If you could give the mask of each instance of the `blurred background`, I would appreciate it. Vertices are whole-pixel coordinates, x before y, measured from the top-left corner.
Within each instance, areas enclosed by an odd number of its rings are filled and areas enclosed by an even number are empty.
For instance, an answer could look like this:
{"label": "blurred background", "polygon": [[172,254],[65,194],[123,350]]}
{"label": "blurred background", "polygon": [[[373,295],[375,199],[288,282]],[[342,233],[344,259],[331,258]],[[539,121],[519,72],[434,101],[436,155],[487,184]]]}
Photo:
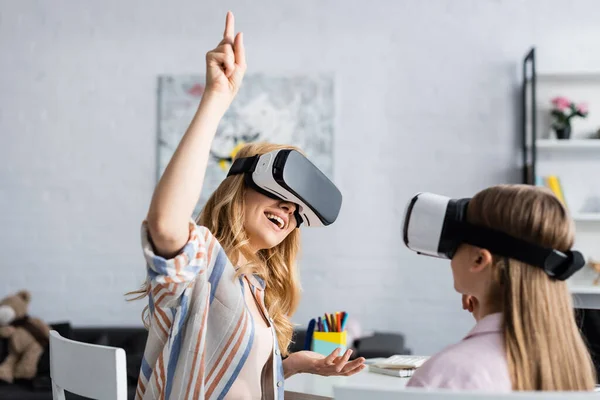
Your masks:
{"label": "blurred background", "polygon": [[[475,323],[453,288],[449,262],[418,256],[403,246],[401,224],[405,204],[416,191],[431,191],[453,196],[469,196],[492,184],[522,182],[522,68],[524,57],[535,47],[538,73],[538,112],[548,115],[553,97],[560,95],[588,104],[589,116],[573,118],[572,139],[588,140],[600,126],[600,68],[600,3],[593,0],[559,0],[299,1],[51,1],[0,1],[0,274],[0,298],[26,288],[32,295],[29,313],[49,323],[63,321],[75,326],[141,327],[140,314],[147,301],[125,302],[124,293],[138,288],[146,277],[139,232],[163,161],[187,125],[200,93],[206,53],[220,42],[227,10],[234,11],[237,31],[244,31],[249,72],[234,116],[230,114],[219,145],[224,152],[236,136],[235,127],[242,118],[245,124],[240,136],[256,128],[268,137],[294,137],[324,164],[345,197],[338,222],[326,229],[304,229],[300,265],[303,299],[293,321],[303,327],[309,319],[328,311],[347,311],[357,333],[390,332],[401,334],[412,353],[428,355],[462,338]],[[566,164],[562,186],[569,203],[587,217],[580,231],[588,235],[578,239],[587,255],[600,259],[600,224],[593,200],[599,193],[600,147],[583,144],[561,159],[560,149],[540,116],[537,135],[550,154],[538,162]],[[292,136],[305,117],[315,128],[301,137]],[[560,176],[562,170],[540,163],[539,174]],[[287,100],[308,87],[299,104]],[[590,268],[580,283],[593,287]],[[584,160],[577,170],[570,161]],[[296,124],[277,129],[291,119]]]}

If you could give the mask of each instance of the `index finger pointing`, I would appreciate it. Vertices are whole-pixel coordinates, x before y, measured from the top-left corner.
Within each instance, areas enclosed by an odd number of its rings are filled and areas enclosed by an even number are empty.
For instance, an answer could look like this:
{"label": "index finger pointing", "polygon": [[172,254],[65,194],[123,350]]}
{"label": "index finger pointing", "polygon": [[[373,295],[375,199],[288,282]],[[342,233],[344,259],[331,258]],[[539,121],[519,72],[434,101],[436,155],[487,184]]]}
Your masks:
{"label": "index finger pointing", "polygon": [[229,43],[233,43],[235,30],[234,29],[234,22],[235,24],[233,13],[229,10],[226,17],[226,24],[223,38],[227,40]]}

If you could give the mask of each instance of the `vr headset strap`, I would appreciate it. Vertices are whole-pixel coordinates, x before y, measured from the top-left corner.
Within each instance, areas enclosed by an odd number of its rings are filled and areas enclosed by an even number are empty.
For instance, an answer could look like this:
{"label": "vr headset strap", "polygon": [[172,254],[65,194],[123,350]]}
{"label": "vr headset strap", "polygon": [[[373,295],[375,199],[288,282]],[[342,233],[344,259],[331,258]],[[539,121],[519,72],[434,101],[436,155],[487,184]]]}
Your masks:
{"label": "vr headset strap", "polygon": [[234,175],[242,174],[248,172],[252,173],[255,169],[259,159],[258,155],[252,157],[240,158],[234,161],[227,175],[227,177]]}
{"label": "vr headset strap", "polygon": [[530,265],[538,267],[542,269],[550,276],[559,280],[565,280],[585,265],[585,261],[582,254],[577,251],[569,251],[565,253],[550,248],[546,248],[526,241],[515,238],[502,232],[463,222],[456,227],[458,234],[466,243],[489,250],[491,253],[515,259]]}

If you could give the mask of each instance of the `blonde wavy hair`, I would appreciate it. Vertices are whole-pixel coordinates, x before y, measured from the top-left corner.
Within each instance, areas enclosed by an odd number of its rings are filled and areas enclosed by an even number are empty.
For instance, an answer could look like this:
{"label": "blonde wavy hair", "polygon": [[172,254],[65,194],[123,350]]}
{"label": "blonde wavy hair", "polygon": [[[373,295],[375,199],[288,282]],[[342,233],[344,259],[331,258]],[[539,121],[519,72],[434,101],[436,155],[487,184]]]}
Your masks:
{"label": "blonde wavy hair", "polygon": [[[513,390],[550,390],[554,391],[593,390],[596,382],[595,370],[588,350],[576,323],[572,300],[566,282],[552,279],[541,269],[516,260],[493,255],[493,264],[495,279],[495,292],[491,297],[497,300],[496,306],[503,311],[503,335]],[[467,211],[467,220],[471,223],[495,229],[524,240],[565,252],[573,245],[575,235],[574,224],[562,203],[548,190],[527,185],[499,185],[481,191],[470,201]]]}
{"label": "blonde wavy hair", "polygon": [[[290,318],[297,308],[300,300],[300,286],[296,263],[300,247],[300,233],[298,229],[294,229],[279,245],[256,253],[252,251],[244,226],[245,214],[245,196],[247,188],[245,184],[243,175],[235,175],[225,178],[207,201],[196,221],[198,225],[208,228],[218,241],[235,267],[243,258],[247,261],[236,270],[236,277],[246,274],[254,274],[265,280],[265,304],[277,334],[279,347],[283,356],[287,355],[294,328]],[[292,146],[267,143],[251,143],[240,148],[234,159],[264,154],[276,150],[291,149],[301,152],[299,148]],[[127,293],[126,295],[139,295],[128,300],[137,300],[148,295],[150,288],[147,280],[141,289]],[[149,322],[148,305],[142,311],[142,319],[147,328]]]}
{"label": "blonde wavy hair", "polygon": [[[244,183],[244,175],[233,175],[223,181],[208,200],[197,220],[198,225],[207,227],[220,243],[233,265],[237,265],[242,256],[247,262],[236,271],[236,277],[245,274],[256,274],[266,282],[265,302],[268,312],[273,321],[282,355],[287,355],[294,328],[289,318],[296,311],[300,298],[300,287],[296,262],[300,247],[300,233],[298,229],[293,230],[279,245],[256,253],[252,251],[244,226],[245,213],[244,200],[247,188]],[[239,150],[234,159],[263,154],[277,150],[288,149],[301,150],[293,146],[264,143],[253,143],[246,145]]]}

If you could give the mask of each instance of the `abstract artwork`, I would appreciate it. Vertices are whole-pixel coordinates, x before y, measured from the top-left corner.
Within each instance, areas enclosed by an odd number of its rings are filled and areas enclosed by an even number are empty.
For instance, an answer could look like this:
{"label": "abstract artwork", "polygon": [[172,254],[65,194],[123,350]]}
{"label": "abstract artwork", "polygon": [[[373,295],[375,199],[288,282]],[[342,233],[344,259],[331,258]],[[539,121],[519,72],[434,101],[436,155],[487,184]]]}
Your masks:
{"label": "abstract artwork", "polygon": [[[334,78],[330,75],[305,75],[275,76],[263,74],[246,75],[241,89],[221,121],[211,148],[211,152],[201,195],[194,214],[194,218],[212,193],[226,176],[232,155],[242,143],[265,141],[280,144],[290,144],[300,147],[311,161],[333,180],[333,137],[335,124],[334,101]],[[204,91],[205,76],[198,75],[159,76],[158,105],[158,156],[157,174],[161,176],[194,115]]]}

